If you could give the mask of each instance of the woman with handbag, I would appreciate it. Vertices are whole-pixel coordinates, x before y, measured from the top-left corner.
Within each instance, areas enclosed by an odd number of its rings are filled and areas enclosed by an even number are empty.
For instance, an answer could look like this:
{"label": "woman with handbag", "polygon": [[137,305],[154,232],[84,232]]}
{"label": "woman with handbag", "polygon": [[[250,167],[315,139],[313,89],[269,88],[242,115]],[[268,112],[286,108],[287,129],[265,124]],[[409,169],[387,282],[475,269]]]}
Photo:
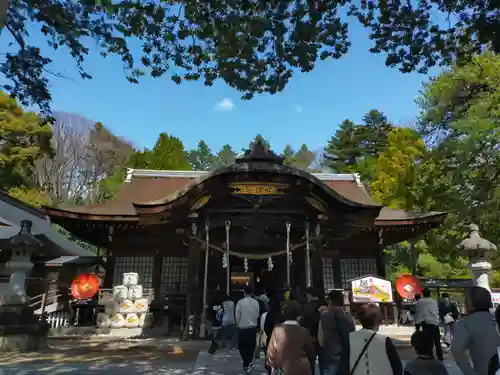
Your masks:
{"label": "woman with handbag", "polygon": [[301,311],[300,305],[294,300],[284,301],[282,308],[282,314],[284,322],[275,326],[270,339],[267,354],[267,364],[271,370],[271,374],[290,375],[312,375],[310,362],[315,355],[313,344],[309,332],[303,327],[298,324]]}
{"label": "woman with handbag", "polygon": [[378,333],[379,328],[383,318],[379,308],[376,304],[367,304],[360,307],[359,319],[363,329],[349,333],[349,344],[342,348],[340,363],[340,370],[339,375],[402,375],[403,371],[403,367],[395,346],[390,338]]}
{"label": "woman with handbag", "polygon": [[448,293],[443,293],[441,300],[439,303],[439,313],[440,319],[443,324],[444,329],[443,342],[449,352],[453,336],[454,327],[455,323],[458,318],[459,314],[458,309],[455,304],[451,301]]}

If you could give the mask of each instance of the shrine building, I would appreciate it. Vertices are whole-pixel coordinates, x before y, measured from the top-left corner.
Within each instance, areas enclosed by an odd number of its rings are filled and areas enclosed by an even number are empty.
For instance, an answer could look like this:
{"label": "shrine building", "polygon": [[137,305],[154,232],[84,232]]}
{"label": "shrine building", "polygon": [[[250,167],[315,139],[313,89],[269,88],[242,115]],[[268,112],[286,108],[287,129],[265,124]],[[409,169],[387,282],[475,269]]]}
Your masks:
{"label": "shrine building", "polygon": [[128,170],[126,180],[115,199],[102,204],[59,208],[43,208],[52,221],[60,225],[81,239],[97,246],[107,262],[104,286],[108,288],[121,283],[121,275],[125,272],[137,272],[144,288],[153,288],[156,296],[173,293],[185,296],[188,312],[200,312],[202,303],[213,290],[219,289],[231,291],[243,280],[261,288],[304,290],[309,284],[321,292],[333,289],[348,289],[350,279],[367,275],[385,276],[383,247],[419,236],[443,222],[445,214],[401,211],[383,207],[368,194],[356,174],[309,173],[303,170],[283,165],[283,159],[259,144],[255,145],[233,164],[210,172],[190,171]]}

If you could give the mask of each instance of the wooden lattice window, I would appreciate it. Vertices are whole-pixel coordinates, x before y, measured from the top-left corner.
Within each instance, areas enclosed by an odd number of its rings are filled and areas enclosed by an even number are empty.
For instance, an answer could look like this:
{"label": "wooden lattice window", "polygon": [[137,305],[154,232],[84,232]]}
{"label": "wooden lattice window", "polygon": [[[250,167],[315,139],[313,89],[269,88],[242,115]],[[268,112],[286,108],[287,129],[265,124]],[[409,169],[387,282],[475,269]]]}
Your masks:
{"label": "wooden lattice window", "polygon": [[335,278],[332,260],[331,258],[324,258],[322,259],[323,267],[323,272],[324,284],[325,290],[330,290],[335,288]]}
{"label": "wooden lattice window", "polygon": [[123,273],[129,272],[133,272],[138,273],[139,277],[139,283],[144,288],[148,289],[153,287],[152,282],[154,256],[139,256],[137,257],[117,257],[115,262],[114,277],[114,281],[113,285],[118,285],[122,284],[123,277]]}
{"label": "wooden lattice window", "polygon": [[341,260],[341,275],[343,287],[344,289],[349,290],[350,286],[349,280],[360,277],[368,275],[376,275],[377,273],[376,258],[362,258],[358,259],[350,258],[345,258]]}
{"label": "wooden lattice window", "polygon": [[187,289],[188,279],[188,258],[184,257],[163,257],[162,269],[160,282],[161,284],[161,289],[163,292],[176,293],[186,293]]}

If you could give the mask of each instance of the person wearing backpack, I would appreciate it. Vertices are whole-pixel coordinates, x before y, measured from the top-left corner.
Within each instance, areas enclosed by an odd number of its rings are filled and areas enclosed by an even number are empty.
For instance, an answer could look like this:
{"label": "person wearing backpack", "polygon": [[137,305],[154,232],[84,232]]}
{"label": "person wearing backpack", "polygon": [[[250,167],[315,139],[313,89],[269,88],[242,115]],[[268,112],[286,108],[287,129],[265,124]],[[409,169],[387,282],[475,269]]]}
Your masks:
{"label": "person wearing backpack", "polygon": [[363,329],[349,333],[348,344],[343,346],[341,354],[339,375],[364,375],[368,374],[381,375],[402,375],[403,371],[403,367],[395,345],[390,338],[378,333],[380,325],[383,319],[380,309],[376,304],[367,304],[360,307],[359,319]]}
{"label": "person wearing backpack", "polygon": [[304,306],[302,313],[301,321],[301,325],[309,332],[313,343],[316,355],[312,364],[312,375],[316,374],[315,373],[315,360],[318,355],[319,357],[320,350],[321,348],[318,343],[318,335],[319,323],[321,315],[319,308],[321,304],[318,294],[311,286],[306,289],[307,302]]}
{"label": "person wearing backpack", "polygon": [[328,309],[320,315],[320,320],[318,326],[318,343],[320,347],[319,354],[319,366],[321,375],[337,375],[339,370],[340,365],[341,353],[345,346],[347,346],[349,341],[349,334],[355,330],[354,322],[351,316],[345,313],[342,309],[344,301],[344,297],[341,291],[334,290],[329,293],[327,298],[328,302]]}

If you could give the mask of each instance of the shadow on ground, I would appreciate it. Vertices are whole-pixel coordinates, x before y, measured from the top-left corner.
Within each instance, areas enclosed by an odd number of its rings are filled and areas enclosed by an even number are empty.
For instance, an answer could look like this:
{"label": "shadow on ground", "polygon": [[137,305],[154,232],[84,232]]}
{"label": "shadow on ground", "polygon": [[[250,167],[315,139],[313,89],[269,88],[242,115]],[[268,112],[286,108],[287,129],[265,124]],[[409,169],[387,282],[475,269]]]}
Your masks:
{"label": "shadow on ground", "polygon": [[181,343],[174,339],[170,340],[122,340],[49,340],[49,347],[45,350],[37,352],[18,352],[0,353],[0,372],[7,375],[14,374],[26,374],[46,372],[51,374],[59,372],[84,374],[104,371],[108,374],[118,373],[139,374],[159,373],[172,374],[187,374],[191,371],[199,352],[203,347],[203,343],[191,342]]}

